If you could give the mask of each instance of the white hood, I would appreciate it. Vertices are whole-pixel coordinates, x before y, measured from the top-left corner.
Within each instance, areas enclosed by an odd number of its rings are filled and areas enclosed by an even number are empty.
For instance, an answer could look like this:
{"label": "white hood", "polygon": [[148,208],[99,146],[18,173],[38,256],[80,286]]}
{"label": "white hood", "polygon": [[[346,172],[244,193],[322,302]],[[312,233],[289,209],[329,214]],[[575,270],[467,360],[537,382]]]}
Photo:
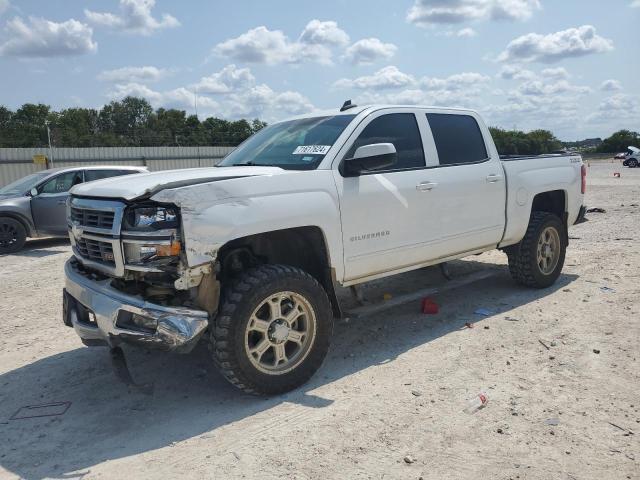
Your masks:
{"label": "white hood", "polygon": [[117,198],[127,200],[151,196],[165,189],[175,188],[202,183],[208,183],[227,179],[254,176],[285,174],[287,171],[277,167],[238,166],[240,167],[214,167],[173,170],[119,176],[78,185],[71,189],[71,194],[90,197]]}

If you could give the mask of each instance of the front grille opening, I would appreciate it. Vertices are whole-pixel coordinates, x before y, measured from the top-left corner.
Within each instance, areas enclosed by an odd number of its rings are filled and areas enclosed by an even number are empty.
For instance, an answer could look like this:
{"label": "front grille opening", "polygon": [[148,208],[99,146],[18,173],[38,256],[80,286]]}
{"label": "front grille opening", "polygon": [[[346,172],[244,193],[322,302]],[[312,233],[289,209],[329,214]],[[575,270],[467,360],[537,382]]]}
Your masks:
{"label": "front grille opening", "polygon": [[115,258],[112,243],[82,237],[77,239],[76,240],[76,247],[79,254],[84,258],[109,265],[115,266]]}
{"label": "front grille opening", "polygon": [[113,226],[115,214],[109,211],[101,211],[88,209],[84,209],[76,207],[71,207],[71,211],[70,214],[72,223],[82,226],[112,230]]}

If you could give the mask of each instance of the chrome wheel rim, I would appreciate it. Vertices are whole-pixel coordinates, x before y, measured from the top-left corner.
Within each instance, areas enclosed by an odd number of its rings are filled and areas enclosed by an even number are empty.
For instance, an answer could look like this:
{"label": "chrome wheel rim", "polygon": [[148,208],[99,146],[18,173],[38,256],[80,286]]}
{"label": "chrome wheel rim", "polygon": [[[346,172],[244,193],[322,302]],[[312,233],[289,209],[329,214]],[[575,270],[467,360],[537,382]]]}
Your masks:
{"label": "chrome wheel rim", "polygon": [[560,237],[558,231],[553,227],[548,227],[544,229],[539,238],[537,248],[537,264],[542,274],[549,275],[554,271],[558,263],[560,255]]}
{"label": "chrome wheel rim", "polygon": [[278,375],[286,373],[296,368],[308,355],[314,342],[316,333],[316,316],[311,304],[302,296],[294,292],[285,291],[276,293],[265,298],[253,312],[247,324],[245,335],[245,349],[247,356],[254,367],[260,371],[272,375]]}

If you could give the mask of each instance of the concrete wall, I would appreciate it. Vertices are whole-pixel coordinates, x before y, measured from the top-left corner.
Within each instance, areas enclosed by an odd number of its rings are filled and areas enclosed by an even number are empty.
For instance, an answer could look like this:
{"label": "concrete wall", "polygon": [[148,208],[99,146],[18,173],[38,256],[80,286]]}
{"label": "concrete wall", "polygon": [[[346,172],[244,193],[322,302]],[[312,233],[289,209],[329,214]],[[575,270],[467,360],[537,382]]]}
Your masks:
{"label": "concrete wall", "polygon": [[45,169],[46,165],[38,165],[33,162],[33,156],[40,154],[47,156],[50,167],[64,167],[90,165],[116,165],[147,166],[152,171],[213,166],[234,149],[234,147],[221,147],[209,146],[207,147],[106,147],[84,148],[54,148],[52,156],[48,148],[0,148],[0,187],[12,182],[29,174]]}

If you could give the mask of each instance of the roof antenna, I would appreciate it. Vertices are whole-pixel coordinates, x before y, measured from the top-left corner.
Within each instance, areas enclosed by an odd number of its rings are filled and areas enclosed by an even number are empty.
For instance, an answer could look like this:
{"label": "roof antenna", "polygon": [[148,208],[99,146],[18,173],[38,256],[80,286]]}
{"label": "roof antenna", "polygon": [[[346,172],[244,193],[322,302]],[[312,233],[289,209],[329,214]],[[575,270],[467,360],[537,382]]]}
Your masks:
{"label": "roof antenna", "polygon": [[351,100],[346,100],[343,105],[340,109],[341,113],[342,112],[358,106],[354,104],[352,104]]}

